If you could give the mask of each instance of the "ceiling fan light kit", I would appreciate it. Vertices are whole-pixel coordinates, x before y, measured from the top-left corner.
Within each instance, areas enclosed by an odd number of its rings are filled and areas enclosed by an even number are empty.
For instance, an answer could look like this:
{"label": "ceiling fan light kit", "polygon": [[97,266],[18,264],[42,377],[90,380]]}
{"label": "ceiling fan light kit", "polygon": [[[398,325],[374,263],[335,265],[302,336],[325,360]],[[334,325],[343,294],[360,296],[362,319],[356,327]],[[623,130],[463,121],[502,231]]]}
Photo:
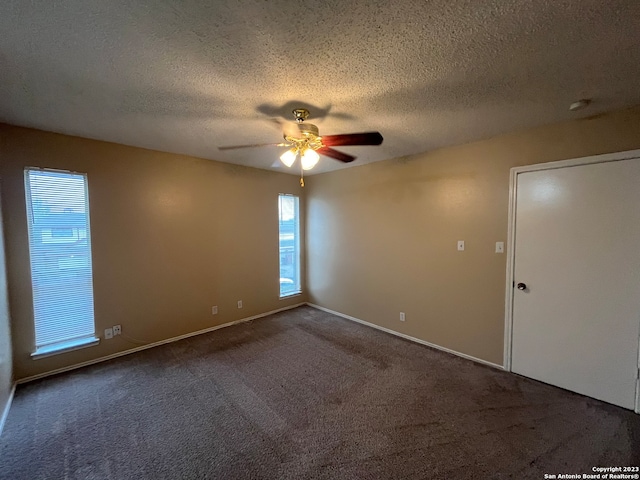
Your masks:
{"label": "ceiling fan light kit", "polygon": [[285,166],[290,167],[292,166],[296,159],[297,155],[297,151],[292,150],[288,150],[280,156],[280,159]]}
{"label": "ceiling fan light kit", "polygon": [[285,132],[283,136],[286,143],[272,144],[265,144],[219,147],[220,150],[226,150],[266,146],[282,146],[290,148],[279,157],[285,166],[292,167],[298,156],[300,156],[301,176],[300,186],[304,186],[303,175],[303,170],[310,170],[319,162],[319,154],[347,163],[353,161],[356,157],[331,148],[333,146],[380,145],[384,139],[379,132],[368,132],[352,134],[333,135],[324,137],[320,137],[318,126],[305,122],[310,113],[307,109],[294,109],[293,113],[297,129],[293,132]]}
{"label": "ceiling fan light kit", "polygon": [[299,153],[301,153],[300,157],[301,159],[301,165],[303,170],[310,170],[318,163],[319,159],[319,155],[312,149],[305,149],[300,151],[298,148],[295,147],[289,150],[288,150],[280,156],[280,159],[285,166],[291,167],[295,161]]}
{"label": "ceiling fan light kit", "polygon": [[303,170],[309,170],[313,168],[317,164],[319,160],[319,155],[313,150],[309,149],[302,153],[301,159],[301,163]]}

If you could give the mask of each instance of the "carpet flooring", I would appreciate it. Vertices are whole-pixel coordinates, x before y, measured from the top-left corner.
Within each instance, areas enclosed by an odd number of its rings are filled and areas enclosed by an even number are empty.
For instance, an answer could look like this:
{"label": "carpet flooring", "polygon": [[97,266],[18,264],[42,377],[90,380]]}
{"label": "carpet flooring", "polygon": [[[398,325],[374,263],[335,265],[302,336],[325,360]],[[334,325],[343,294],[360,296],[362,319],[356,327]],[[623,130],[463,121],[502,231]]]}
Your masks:
{"label": "carpet flooring", "polygon": [[0,478],[13,480],[76,479],[541,479],[546,475],[591,473],[592,467],[640,465],[640,416],[626,410],[422,346],[308,307],[299,308],[19,386],[0,443]]}

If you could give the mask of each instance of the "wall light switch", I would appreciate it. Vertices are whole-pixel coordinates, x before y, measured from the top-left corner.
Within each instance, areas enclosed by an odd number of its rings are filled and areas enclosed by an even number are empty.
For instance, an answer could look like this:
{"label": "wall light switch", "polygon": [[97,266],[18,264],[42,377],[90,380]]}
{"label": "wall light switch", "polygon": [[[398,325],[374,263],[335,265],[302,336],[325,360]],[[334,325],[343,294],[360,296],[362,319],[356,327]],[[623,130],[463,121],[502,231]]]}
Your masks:
{"label": "wall light switch", "polygon": [[457,243],[457,250],[460,251],[464,251],[465,249],[465,244],[464,240],[459,240]]}
{"label": "wall light switch", "polygon": [[105,339],[112,339],[113,337],[113,329],[111,328],[107,328],[106,330],[105,328],[104,335]]}
{"label": "wall light switch", "polygon": [[495,253],[504,253],[504,242],[496,242]]}

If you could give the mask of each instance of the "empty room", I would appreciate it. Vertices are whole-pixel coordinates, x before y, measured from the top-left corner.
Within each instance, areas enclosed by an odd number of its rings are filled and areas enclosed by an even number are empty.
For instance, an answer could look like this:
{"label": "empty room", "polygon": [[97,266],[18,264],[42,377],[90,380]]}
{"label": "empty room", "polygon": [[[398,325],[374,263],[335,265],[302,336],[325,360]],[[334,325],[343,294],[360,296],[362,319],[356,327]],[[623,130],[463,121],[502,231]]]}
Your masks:
{"label": "empty room", "polygon": [[133,0],[128,2],[7,0],[0,11],[0,480],[75,479],[639,479],[640,473],[640,3],[636,0],[348,1],[217,1]]}

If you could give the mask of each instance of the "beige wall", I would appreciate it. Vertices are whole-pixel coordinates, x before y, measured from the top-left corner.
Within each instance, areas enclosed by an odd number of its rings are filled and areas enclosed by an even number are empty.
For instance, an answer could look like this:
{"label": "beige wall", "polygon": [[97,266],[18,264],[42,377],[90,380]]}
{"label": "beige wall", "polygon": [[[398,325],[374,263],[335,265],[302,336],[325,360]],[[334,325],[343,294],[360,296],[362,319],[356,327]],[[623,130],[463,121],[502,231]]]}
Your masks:
{"label": "beige wall", "polygon": [[[307,224],[307,267],[310,302],[496,364],[503,364],[504,302],[506,255],[494,253],[496,241],[507,241],[509,182],[510,167],[640,148],[640,107],[595,118],[553,125],[405,158],[392,160],[310,177],[306,186]],[[466,251],[456,251],[456,240],[466,240]],[[406,312],[406,323],[399,322],[400,311]]]}
{"label": "beige wall", "polygon": [[6,267],[2,215],[2,203],[0,194],[0,434],[2,426],[1,423],[3,413],[5,409],[10,396],[13,384],[12,379],[12,353],[10,329],[8,297],[7,291]]}
{"label": "beige wall", "polygon": [[[143,341],[154,342],[306,301],[305,295],[279,300],[277,193],[301,194],[297,176],[231,165],[205,160],[9,126],[0,126],[2,154],[0,173],[2,179],[9,288],[12,318],[14,376],[18,379],[130,349],[139,345],[127,340],[124,335]],[[123,336],[101,341],[98,346],[36,360],[30,358],[34,343],[23,173],[25,165],[78,171],[88,173],[93,255],[95,318],[98,334],[114,324],[121,324]],[[220,308],[217,317],[210,314],[213,304]],[[237,309],[237,300],[243,300],[244,309]]]}
{"label": "beige wall", "polygon": [[[139,345],[122,337],[102,341],[98,346],[37,360],[29,358],[33,348],[32,310],[24,198],[23,167],[36,166],[88,172],[91,210],[96,321],[99,334],[107,327],[121,323],[125,335],[150,343],[309,300],[320,305],[500,365],[503,353],[504,293],[506,256],[493,253],[495,241],[506,241],[509,168],[514,166],[640,148],[640,107],[592,119],[554,125],[424,154],[308,177],[304,191],[299,188],[297,177],[193,158],[8,126],[0,126],[2,192],[12,324],[14,377],[19,379],[133,348]],[[312,294],[278,300],[277,193],[307,194],[302,203],[307,219],[307,288]],[[0,402],[9,384],[10,359],[0,367]],[[458,239],[466,240],[466,252],[458,253],[454,247]],[[211,316],[211,305],[219,305],[219,315]],[[400,310],[407,314],[407,322],[397,320]],[[239,298],[245,303],[241,311],[235,307]]]}

